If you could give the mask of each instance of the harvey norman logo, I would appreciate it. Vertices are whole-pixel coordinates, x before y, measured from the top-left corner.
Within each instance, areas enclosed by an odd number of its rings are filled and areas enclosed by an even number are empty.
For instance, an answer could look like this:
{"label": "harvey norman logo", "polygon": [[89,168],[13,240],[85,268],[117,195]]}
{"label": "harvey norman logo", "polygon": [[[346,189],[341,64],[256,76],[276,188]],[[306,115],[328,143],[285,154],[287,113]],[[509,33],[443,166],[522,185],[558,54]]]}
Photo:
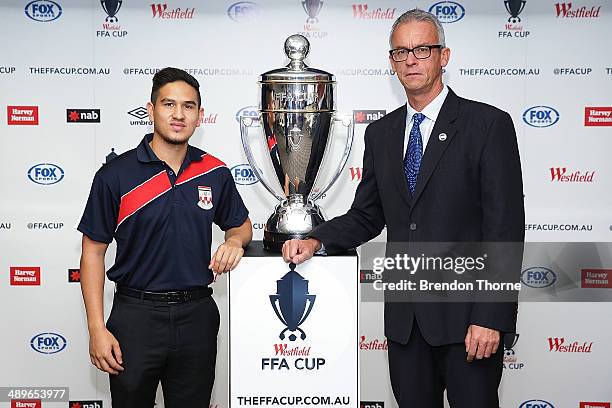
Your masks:
{"label": "harvey norman logo", "polygon": [[612,126],[612,107],[585,107],[585,111],[584,126]]}
{"label": "harvey norman logo", "polygon": [[581,269],[581,288],[593,288],[612,289],[612,269]]}
{"label": "harvey norman logo", "polygon": [[11,400],[11,408],[41,408],[42,406],[42,401],[40,400],[25,400],[21,399],[23,400]]}
{"label": "harvey norman logo", "polygon": [[566,344],[565,338],[553,338],[551,336],[548,340],[548,352],[573,353],[591,353],[593,342],[585,342],[579,343],[578,341],[568,342]]}
{"label": "harvey norman logo", "polygon": [[7,106],[7,125],[39,125],[39,111],[38,106]]}
{"label": "harvey norman logo", "polygon": [[587,171],[583,172],[579,170],[573,171],[568,171],[566,167],[554,167],[550,168],[551,182],[579,183],[592,183],[594,178],[595,171]]}
{"label": "harvey norman logo", "polygon": [[10,267],[10,286],[40,286],[41,282],[41,269],[39,266],[33,267],[28,267],[21,266],[17,267]]}
{"label": "harvey norman logo", "polygon": [[611,408],[611,403],[609,402],[580,402],[579,408]]}

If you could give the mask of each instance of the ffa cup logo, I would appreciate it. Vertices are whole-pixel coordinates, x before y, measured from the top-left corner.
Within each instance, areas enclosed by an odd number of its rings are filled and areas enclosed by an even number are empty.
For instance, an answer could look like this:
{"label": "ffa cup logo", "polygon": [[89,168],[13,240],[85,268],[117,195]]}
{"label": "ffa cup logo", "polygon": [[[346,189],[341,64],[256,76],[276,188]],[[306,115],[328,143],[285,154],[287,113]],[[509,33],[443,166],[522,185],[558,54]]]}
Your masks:
{"label": "ffa cup logo", "polygon": [[308,287],[309,281],[303,278],[295,269],[296,265],[292,263],[289,263],[290,271],[279,280],[277,280],[277,293],[269,296],[273,310],[280,321],[286,326],[279,334],[279,339],[284,340],[286,331],[292,332],[289,336],[289,341],[295,341],[297,337],[294,332],[299,332],[302,340],[306,338],[305,332],[299,327],[308,317],[313,307],[316,297],[314,294],[309,294]]}
{"label": "ffa cup logo", "polygon": [[199,197],[198,206],[203,209],[208,210],[212,208],[213,207],[211,187],[205,186],[198,186],[198,193]]}

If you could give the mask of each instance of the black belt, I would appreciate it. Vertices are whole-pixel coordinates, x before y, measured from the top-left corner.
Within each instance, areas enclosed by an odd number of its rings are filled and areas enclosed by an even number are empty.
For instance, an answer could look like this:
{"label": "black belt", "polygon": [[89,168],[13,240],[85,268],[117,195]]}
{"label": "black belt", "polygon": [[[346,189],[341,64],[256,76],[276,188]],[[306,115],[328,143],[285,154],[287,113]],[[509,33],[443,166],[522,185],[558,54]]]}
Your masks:
{"label": "black belt", "polygon": [[123,295],[144,300],[149,300],[168,303],[184,303],[190,301],[207,297],[210,297],[213,292],[212,288],[208,287],[195,288],[191,289],[183,290],[160,292],[155,292],[143,291],[117,285],[116,292]]}

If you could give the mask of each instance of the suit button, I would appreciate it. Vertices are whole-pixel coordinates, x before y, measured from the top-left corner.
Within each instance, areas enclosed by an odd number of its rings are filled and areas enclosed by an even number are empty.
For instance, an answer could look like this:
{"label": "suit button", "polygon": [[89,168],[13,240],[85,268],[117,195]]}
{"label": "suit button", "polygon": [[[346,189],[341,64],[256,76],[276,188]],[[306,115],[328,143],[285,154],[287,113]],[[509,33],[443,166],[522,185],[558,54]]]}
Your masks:
{"label": "suit button", "polygon": [[410,230],[415,231],[417,228],[417,224],[415,223],[411,223],[410,226]]}

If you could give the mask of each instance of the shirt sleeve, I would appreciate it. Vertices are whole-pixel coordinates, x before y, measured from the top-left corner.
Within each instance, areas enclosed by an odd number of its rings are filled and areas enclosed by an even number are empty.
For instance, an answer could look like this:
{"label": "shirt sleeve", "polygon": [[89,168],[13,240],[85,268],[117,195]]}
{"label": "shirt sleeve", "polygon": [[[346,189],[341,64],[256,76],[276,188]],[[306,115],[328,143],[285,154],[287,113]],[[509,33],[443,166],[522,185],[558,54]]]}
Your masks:
{"label": "shirt sleeve", "polygon": [[85,235],[95,241],[106,243],[112,242],[116,227],[120,200],[118,194],[114,193],[110,185],[103,177],[102,168],[96,174],[94,178],[88,200],[82,217],[77,229]]}
{"label": "shirt sleeve", "polygon": [[244,204],[229,170],[225,167],[220,169],[222,177],[222,188],[221,195],[215,204],[217,207],[215,213],[214,222],[224,231],[242,225],[246,220],[248,216],[248,211]]}

